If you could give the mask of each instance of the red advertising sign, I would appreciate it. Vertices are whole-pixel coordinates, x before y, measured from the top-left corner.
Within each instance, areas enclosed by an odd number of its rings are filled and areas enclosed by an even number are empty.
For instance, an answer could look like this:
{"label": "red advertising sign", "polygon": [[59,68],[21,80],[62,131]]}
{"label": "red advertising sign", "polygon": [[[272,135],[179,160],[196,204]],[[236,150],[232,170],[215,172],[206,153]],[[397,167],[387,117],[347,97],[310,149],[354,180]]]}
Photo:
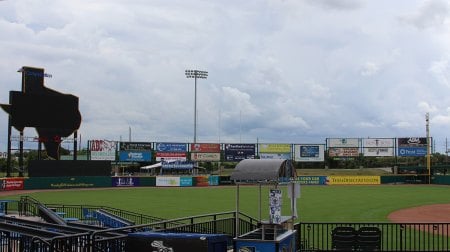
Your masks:
{"label": "red advertising sign", "polygon": [[8,178],[6,179],[2,179],[1,182],[1,189],[4,190],[23,190],[24,188],[24,179],[22,178]]}
{"label": "red advertising sign", "polygon": [[167,161],[168,160],[187,160],[187,156],[186,153],[178,152],[157,152],[156,155],[156,161],[160,161],[163,159]]}
{"label": "red advertising sign", "polygon": [[220,153],[220,144],[204,143],[195,143],[191,144],[191,152],[196,152],[213,153]]}

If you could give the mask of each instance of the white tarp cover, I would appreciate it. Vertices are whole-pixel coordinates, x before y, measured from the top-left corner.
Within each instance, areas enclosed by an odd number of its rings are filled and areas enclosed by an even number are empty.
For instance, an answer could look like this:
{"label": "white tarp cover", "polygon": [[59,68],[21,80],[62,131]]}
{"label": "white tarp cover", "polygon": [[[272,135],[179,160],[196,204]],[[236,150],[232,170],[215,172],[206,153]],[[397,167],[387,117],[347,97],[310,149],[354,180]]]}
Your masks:
{"label": "white tarp cover", "polygon": [[252,181],[256,182],[261,181],[285,181],[296,177],[296,173],[295,168],[290,160],[282,159],[244,159],[237,164],[231,175],[230,179],[236,181]]}

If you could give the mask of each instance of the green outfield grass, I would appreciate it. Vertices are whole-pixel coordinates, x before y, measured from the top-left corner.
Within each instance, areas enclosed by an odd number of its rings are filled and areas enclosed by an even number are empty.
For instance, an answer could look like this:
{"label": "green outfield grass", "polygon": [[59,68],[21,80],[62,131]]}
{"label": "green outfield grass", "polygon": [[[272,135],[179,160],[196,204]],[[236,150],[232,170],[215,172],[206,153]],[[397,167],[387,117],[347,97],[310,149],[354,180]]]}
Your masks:
{"label": "green outfield grass", "polygon": [[[387,216],[390,212],[400,209],[427,204],[450,203],[450,186],[416,185],[412,186],[404,185],[382,185],[378,186],[301,186],[301,197],[298,201],[298,210],[301,221],[315,221],[332,222],[347,221],[358,222],[387,221]],[[183,188],[139,188],[84,190],[47,191],[25,194],[33,197],[44,203],[53,203],[83,205],[108,206],[164,218],[173,218],[235,210],[236,194],[236,187],[231,187]],[[240,201],[241,211],[257,218],[259,203],[259,191],[257,186],[240,186]],[[262,206],[263,218],[268,217],[268,186],[263,186],[262,195]],[[289,201],[283,189],[283,215],[289,215]],[[0,198],[18,198],[21,196],[13,196],[5,197],[0,194]]]}

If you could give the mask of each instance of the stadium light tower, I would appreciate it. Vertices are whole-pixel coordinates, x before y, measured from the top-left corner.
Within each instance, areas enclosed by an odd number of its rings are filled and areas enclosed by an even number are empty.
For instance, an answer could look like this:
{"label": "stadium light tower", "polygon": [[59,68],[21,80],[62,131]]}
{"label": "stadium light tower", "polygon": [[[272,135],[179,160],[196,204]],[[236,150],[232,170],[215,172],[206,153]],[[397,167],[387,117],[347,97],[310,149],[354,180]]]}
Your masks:
{"label": "stadium light tower", "polygon": [[208,75],[208,72],[206,71],[194,70],[185,70],[186,79],[187,78],[194,78],[195,82],[195,86],[194,103],[194,143],[198,142],[197,141],[197,78],[203,79],[207,79]]}

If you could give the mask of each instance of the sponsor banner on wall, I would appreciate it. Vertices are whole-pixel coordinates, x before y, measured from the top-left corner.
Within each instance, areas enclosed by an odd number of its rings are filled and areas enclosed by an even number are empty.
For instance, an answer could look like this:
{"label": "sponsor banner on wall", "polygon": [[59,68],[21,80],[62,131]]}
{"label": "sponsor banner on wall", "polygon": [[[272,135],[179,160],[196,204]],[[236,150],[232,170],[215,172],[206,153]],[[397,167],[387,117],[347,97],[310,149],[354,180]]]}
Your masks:
{"label": "sponsor banner on wall", "polygon": [[162,169],[170,169],[185,170],[189,170],[194,168],[194,163],[190,161],[176,161],[172,162],[162,162],[161,165]]}
{"label": "sponsor banner on wall", "polygon": [[393,138],[365,138],[367,139],[362,139],[362,143],[364,148],[394,148],[394,142],[395,142]]}
{"label": "sponsor banner on wall", "polygon": [[345,148],[341,148],[331,147],[333,148],[329,148],[329,156],[332,157],[357,157],[359,154],[359,148],[351,148],[347,147]]}
{"label": "sponsor banner on wall", "polygon": [[180,186],[180,177],[159,176],[158,176],[156,178],[156,186],[171,187],[176,187]]}
{"label": "sponsor banner on wall", "polygon": [[187,146],[189,146],[185,143],[156,143],[155,146],[155,150],[158,152],[187,152],[188,150]]}
{"label": "sponsor banner on wall", "polygon": [[371,157],[383,157],[394,156],[394,148],[375,148],[369,147],[371,148],[364,148],[363,151],[364,156]]}
{"label": "sponsor banner on wall", "polygon": [[195,186],[204,187],[209,186],[209,183],[208,176],[195,176],[197,177],[193,177],[194,182]]}
{"label": "sponsor banner on wall", "polygon": [[0,179],[1,185],[1,190],[7,191],[14,190],[23,190],[24,188],[24,179],[22,178],[3,178],[5,179]]}
{"label": "sponsor banner on wall", "polygon": [[192,144],[191,145],[191,152],[212,153],[220,153],[220,144],[208,143],[194,143]]}
{"label": "sponsor banner on wall", "polygon": [[183,187],[188,187],[193,186],[193,178],[191,177],[180,177],[180,186]]}
{"label": "sponsor banner on wall", "polygon": [[119,155],[119,159],[120,161],[139,162],[150,162],[152,158],[151,156],[151,152],[145,151],[120,151]]}
{"label": "sponsor banner on wall", "polygon": [[208,182],[210,186],[214,186],[219,185],[219,176],[209,176],[208,181]]}
{"label": "sponsor banner on wall", "polygon": [[289,153],[260,153],[259,158],[262,159],[291,159],[291,154]]}
{"label": "sponsor banner on wall", "polygon": [[110,176],[76,176],[74,177],[31,177],[25,180],[24,179],[25,185],[24,189],[28,190],[33,189],[55,189],[78,188],[84,188],[107,187],[111,187],[112,184]]}
{"label": "sponsor banner on wall", "polygon": [[220,153],[191,153],[191,160],[196,161],[220,161]]}
{"label": "sponsor banner on wall", "polygon": [[289,144],[259,144],[258,147],[258,151],[260,154],[263,153],[291,153],[291,145]]}
{"label": "sponsor banner on wall", "polygon": [[327,176],[327,184],[330,185],[377,185],[381,184],[381,180],[380,176]]}
{"label": "sponsor banner on wall", "polygon": [[357,138],[328,138],[327,141],[327,146],[330,147],[339,147],[343,148],[352,147],[359,147],[359,139]]}
{"label": "sponsor banner on wall", "polygon": [[90,140],[89,143],[90,156],[91,160],[107,160],[114,161],[116,160],[116,156],[117,142],[113,141],[103,140]]}
{"label": "sponsor banner on wall", "polygon": [[187,160],[187,156],[185,152],[157,152],[156,155],[156,161],[160,161],[165,160],[165,161],[172,160],[186,161]]}
{"label": "sponsor banner on wall", "polygon": [[225,144],[224,156],[226,161],[240,161],[244,159],[254,159],[255,157],[256,145],[254,144]]}
{"label": "sponsor banner on wall", "polygon": [[301,144],[297,145],[294,145],[294,160],[300,162],[323,162],[324,160],[324,145],[316,144]]}
{"label": "sponsor banner on wall", "polygon": [[152,150],[151,145],[151,143],[147,142],[120,142],[120,149],[121,151],[134,150],[145,150],[149,151]]}
{"label": "sponsor banner on wall", "polygon": [[327,183],[327,177],[325,176],[299,176],[297,179],[301,185],[326,185]]}
{"label": "sponsor banner on wall", "polygon": [[115,187],[131,187],[140,186],[139,179],[139,177],[127,177],[123,176],[125,177],[112,177],[112,186]]}

